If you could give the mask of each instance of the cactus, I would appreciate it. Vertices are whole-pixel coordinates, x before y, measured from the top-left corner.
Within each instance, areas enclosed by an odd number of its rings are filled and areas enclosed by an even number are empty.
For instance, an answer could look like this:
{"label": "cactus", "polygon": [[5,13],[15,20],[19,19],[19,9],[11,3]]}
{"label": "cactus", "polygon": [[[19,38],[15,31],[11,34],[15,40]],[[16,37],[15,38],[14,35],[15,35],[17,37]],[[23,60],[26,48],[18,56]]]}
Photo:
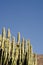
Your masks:
{"label": "cactus", "polygon": [[30,40],[26,40],[23,38],[21,43],[20,39],[20,32],[19,32],[17,37],[17,41],[16,42],[14,37],[15,36],[11,37],[10,29],[8,29],[7,34],[6,36],[6,33],[5,28],[3,28],[2,33],[2,35],[0,35],[0,65],[37,65],[37,54],[34,54],[32,47],[30,43]]}

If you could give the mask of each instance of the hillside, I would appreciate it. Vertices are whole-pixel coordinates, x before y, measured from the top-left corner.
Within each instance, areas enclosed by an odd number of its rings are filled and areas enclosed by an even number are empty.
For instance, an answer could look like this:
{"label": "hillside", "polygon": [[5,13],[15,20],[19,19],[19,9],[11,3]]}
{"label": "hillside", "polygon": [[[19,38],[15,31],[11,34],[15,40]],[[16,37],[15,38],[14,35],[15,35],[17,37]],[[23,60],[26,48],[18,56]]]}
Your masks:
{"label": "hillside", "polygon": [[37,55],[37,59],[38,63],[37,65],[43,65],[43,55]]}

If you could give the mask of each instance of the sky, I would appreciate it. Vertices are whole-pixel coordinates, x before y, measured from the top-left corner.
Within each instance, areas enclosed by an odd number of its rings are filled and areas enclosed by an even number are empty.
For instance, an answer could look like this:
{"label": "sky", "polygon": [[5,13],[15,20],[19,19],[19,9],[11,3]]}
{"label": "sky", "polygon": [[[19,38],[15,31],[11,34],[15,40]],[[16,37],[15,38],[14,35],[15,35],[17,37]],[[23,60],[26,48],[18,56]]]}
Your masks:
{"label": "sky", "polygon": [[21,40],[22,38],[23,37],[28,40],[29,39],[33,48],[33,52],[37,53],[38,54],[43,54],[43,0],[0,0],[0,35],[2,32],[2,28],[5,27],[6,28],[6,32],[9,27],[11,31],[11,35],[15,37],[17,40],[17,33],[20,32],[21,36]]}

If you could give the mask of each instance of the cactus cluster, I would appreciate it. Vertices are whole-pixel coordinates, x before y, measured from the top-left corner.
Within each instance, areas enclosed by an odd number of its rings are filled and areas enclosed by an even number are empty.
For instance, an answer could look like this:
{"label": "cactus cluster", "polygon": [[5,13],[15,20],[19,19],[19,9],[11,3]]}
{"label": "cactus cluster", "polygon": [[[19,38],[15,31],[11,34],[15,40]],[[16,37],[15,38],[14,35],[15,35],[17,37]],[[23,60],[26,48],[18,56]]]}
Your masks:
{"label": "cactus cluster", "polygon": [[0,65],[37,65],[37,54],[33,53],[32,45],[30,44],[30,40],[26,40],[23,38],[21,42],[20,40],[20,32],[18,32],[17,39],[17,41],[16,41],[14,36],[11,37],[10,29],[7,30],[7,34],[6,35],[6,31],[4,27],[2,30],[2,35],[0,35]]}

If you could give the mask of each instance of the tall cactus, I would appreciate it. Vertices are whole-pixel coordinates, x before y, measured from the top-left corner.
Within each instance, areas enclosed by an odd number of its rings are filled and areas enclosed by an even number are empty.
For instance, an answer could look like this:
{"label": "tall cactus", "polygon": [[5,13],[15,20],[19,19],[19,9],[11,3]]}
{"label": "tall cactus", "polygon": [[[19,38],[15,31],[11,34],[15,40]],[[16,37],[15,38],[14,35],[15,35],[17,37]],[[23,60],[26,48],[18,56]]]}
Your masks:
{"label": "tall cactus", "polygon": [[31,46],[30,40],[26,40],[23,38],[21,42],[20,39],[20,31],[17,36],[17,40],[16,42],[14,37],[15,36],[11,37],[10,29],[7,30],[7,34],[6,35],[6,31],[4,27],[2,30],[2,35],[0,35],[0,65],[37,65],[37,54],[33,53],[32,44]]}

